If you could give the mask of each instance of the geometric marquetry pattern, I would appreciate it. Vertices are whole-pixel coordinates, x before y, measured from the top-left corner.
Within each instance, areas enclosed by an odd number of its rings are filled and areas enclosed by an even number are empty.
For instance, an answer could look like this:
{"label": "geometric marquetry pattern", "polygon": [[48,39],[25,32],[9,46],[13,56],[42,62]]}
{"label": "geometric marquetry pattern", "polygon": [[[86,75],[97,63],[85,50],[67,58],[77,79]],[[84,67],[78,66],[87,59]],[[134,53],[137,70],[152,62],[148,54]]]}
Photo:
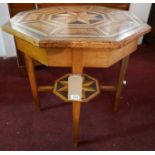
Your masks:
{"label": "geometric marquetry pattern", "polygon": [[[97,80],[90,76],[86,74],[83,74],[81,75],[83,79],[82,88],[82,98],[81,102],[87,102],[99,94],[100,90],[99,89],[99,85]],[[55,81],[53,93],[64,101],[66,102],[70,102],[68,100],[68,78],[70,74],[68,74],[64,75],[64,76],[60,78]]]}
{"label": "geometric marquetry pattern", "polygon": [[94,6],[78,6],[74,7],[70,6],[66,7],[52,7],[48,8],[22,12],[18,14],[11,20],[11,24],[13,29],[24,33],[28,35],[42,40],[51,39],[62,39],[66,40],[82,38],[83,39],[100,39],[106,41],[118,41],[126,38],[134,34],[139,32],[147,24],[145,24],[139,19],[132,14],[127,11],[123,11],[104,7]]}

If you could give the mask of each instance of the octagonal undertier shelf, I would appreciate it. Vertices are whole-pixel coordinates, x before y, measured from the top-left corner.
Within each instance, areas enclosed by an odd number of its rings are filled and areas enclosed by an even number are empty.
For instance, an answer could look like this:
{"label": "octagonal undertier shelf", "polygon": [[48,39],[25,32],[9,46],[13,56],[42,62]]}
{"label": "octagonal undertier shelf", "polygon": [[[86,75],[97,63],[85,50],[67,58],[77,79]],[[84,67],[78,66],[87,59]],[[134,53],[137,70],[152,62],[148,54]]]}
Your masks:
{"label": "octagonal undertier shelf", "polygon": [[[92,99],[98,95],[100,91],[98,81],[94,78],[86,74],[82,74],[81,76],[83,77],[82,92],[82,100],[79,102],[87,102]],[[70,75],[72,74],[67,74],[63,76],[56,80],[54,85],[54,89],[53,93],[64,101],[67,102],[72,102],[68,100],[68,79],[69,75]]]}

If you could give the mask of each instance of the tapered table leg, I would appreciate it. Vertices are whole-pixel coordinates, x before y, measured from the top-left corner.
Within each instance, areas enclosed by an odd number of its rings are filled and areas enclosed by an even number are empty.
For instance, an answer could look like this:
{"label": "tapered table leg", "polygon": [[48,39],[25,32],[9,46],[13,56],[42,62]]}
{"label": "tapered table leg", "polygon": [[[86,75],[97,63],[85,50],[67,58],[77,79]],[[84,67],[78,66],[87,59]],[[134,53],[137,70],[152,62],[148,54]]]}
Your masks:
{"label": "tapered table leg", "polygon": [[122,61],[121,59],[121,65],[119,75],[117,84],[116,89],[116,91],[114,103],[114,111],[117,111],[119,109],[120,101],[120,97],[122,90],[123,84],[123,80],[124,80],[127,69],[129,58],[129,56],[125,57]]}
{"label": "tapered table leg", "polygon": [[73,124],[74,122],[73,127],[73,142],[76,147],[78,144],[78,133],[79,129],[80,115],[80,107],[81,103],[80,102],[76,102],[76,101],[72,103],[73,105]]}
{"label": "tapered table leg", "polygon": [[[73,113],[73,142],[75,146],[78,146],[78,133],[79,129],[80,117],[80,107],[81,103],[77,101],[75,101],[72,103]],[[72,66],[72,73],[77,74],[82,74],[83,70],[83,49],[73,49],[72,54],[73,58],[72,61],[73,59]]]}
{"label": "tapered table leg", "polygon": [[34,67],[32,58],[26,55],[23,57],[25,57],[25,61],[28,75],[30,83],[32,94],[34,99],[35,105],[37,111],[40,111],[40,101],[38,93],[36,80]]}

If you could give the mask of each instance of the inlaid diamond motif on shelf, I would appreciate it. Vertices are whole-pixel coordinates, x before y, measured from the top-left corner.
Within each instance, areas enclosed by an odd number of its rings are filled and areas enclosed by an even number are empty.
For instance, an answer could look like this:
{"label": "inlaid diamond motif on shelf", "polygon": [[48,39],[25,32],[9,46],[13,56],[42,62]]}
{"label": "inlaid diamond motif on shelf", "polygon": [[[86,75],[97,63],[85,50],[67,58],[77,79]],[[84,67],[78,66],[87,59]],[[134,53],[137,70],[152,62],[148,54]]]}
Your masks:
{"label": "inlaid diamond motif on shelf", "polygon": [[[82,102],[87,102],[99,94],[99,86],[98,81],[94,78],[86,74],[82,74],[83,80],[82,97]],[[70,74],[67,74],[57,80],[56,81],[54,87],[54,94],[59,97],[66,102],[70,102],[68,100],[68,78]]]}

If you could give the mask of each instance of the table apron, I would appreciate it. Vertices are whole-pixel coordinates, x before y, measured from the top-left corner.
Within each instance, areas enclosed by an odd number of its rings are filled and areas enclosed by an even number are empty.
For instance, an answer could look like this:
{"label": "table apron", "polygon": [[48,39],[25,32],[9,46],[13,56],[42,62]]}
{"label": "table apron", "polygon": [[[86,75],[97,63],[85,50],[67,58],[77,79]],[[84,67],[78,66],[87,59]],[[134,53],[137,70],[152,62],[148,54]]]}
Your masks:
{"label": "table apron", "polygon": [[[75,48],[40,48],[33,45],[29,43],[28,42],[16,37],[16,43],[17,49],[18,49],[25,54],[31,57],[41,63],[47,66],[64,67],[72,67],[73,61],[73,49]],[[119,61],[129,55],[136,50],[138,41],[138,39],[137,39],[133,41],[120,48],[115,49],[103,48],[95,49],[97,48],[83,48],[83,50],[81,50],[83,53],[83,63],[83,67],[87,67],[98,68],[102,67],[105,68],[109,67],[115,63]]]}

